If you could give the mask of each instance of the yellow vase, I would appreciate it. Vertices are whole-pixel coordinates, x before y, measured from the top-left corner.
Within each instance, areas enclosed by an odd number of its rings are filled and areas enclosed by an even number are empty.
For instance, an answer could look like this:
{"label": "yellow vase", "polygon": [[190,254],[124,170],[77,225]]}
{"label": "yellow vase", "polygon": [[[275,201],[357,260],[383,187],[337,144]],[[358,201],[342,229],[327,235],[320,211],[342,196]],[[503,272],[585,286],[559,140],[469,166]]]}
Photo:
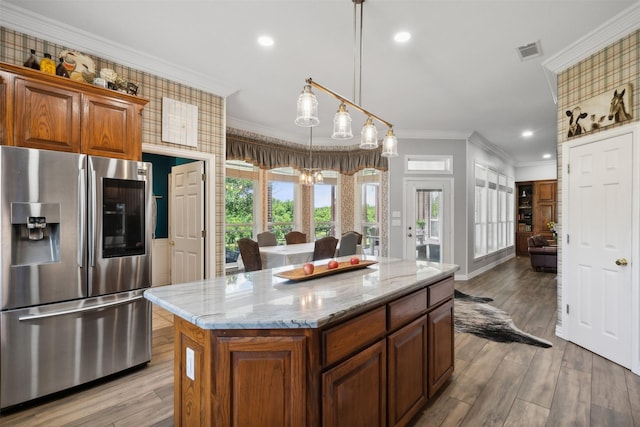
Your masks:
{"label": "yellow vase", "polygon": [[43,58],[40,62],[40,70],[46,73],[52,74],[56,75],[56,65],[55,63],[52,59],[50,54],[46,53],[45,53]]}

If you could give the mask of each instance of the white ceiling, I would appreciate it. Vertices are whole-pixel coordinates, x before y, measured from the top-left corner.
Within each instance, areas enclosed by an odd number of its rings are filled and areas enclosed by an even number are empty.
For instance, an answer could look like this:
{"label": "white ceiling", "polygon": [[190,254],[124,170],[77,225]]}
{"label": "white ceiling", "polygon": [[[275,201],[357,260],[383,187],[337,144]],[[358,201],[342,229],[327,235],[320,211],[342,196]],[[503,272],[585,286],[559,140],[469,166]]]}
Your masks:
{"label": "white ceiling", "polygon": [[[392,123],[400,144],[422,144],[425,138],[467,137],[474,131],[511,156],[517,165],[541,161],[543,153],[556,154],[556,108],[542,63],[636,2],[627,0],[540,0],[470,1],[448,0],[365,0],[363,26],[362,107]],[[41,14],[43,22],[78,31],[78,45],[66,39],[68,47],[124,63],[135,62],[152,69],[157,64],[178,81],[199,81],[198,87],[227,97],[227,125],[307,145],[310,131],[294,124],[296,100],[308,76],[351,100],[353,96],[354,52],[353,4],[351,0],[203,0],[199,1],[141,0],[0,0],[27,13]],[[330,139],[332,119],[339,103],[317,89],[321,125],[314,129],[314,144],[357,145],[357,139],[339,143]],[[516,47],[539,41],[544,55],[521,62]],[[392,36],[401,29],[412,33],[410,42],[398,46]],[[258,45],[257,37],[265,34],[275,38],[275,45],[267,49]],[[352,110],[356,138],[365,117]],[[535,132],[528,140],[519,135],[525,128]],[[380,135],[386,131],[378,125]]]}

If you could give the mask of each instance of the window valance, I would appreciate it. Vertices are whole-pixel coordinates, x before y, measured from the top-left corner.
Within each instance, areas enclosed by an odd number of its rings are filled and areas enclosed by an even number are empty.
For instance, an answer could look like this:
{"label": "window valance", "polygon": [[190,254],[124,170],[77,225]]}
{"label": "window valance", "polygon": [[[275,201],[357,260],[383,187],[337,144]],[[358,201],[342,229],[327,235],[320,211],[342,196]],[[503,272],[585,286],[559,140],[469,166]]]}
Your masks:
{"label": "window valance", "polygon": [[363,169],[372,168],[384,171],[388,170],[388,163],[387,158],[381,156],[381,149],[373,150],[363,150],[356,147],[336,147],[316,146],[313,150],[313,164],[309,165],[309,150],[303,146],[282,141],[262,140],[256,135],[242,135],[227,133],[226,138],[226,160],[243,160],[263,169],[271,169],[290,166],[296,169],[307,168],[315,168],[325,170],[334,170],[345,175],[352,175]]}

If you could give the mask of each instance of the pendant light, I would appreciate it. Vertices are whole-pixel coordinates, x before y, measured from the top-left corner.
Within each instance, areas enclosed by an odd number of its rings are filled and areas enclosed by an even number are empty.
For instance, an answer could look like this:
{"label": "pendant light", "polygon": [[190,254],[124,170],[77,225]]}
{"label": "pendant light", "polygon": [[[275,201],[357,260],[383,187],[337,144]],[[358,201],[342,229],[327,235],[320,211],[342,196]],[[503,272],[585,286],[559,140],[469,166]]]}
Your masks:
{"label": "pendant light", "polygon": [[[296,124],[305,127],[311,127],[319,124],[317,107],[318,102],[311,88],[316,88],[332,96],[341,102],[334,117],[332,139],[351,139],[353,135],[351,124],[352,120],[347,109],[347,105],[363,113],[367,118],[361,132],[360,148],[370,150],[378,148],[377,130],[374,119],[387,126],[387,132],[382,142],[383,146],[381,155],[385,157],[392,157],[397,156],[397,140],[393,130],[393,125],[361,107],[362,95],[362,61],[363,7],[365,0],[352,0],[354,4],[354,57],[353,98],[356,98],[356,82],[358,89],[358,102],[351,101],[338,94],[330,89],[315,82],[309,77],[298,99]],[[357,22],[357,6],[360,6],[359,33]],[[311,169],[306,169],[310,174],[312,182],[315,172]],[[356,79],[356,68],[360,75]]]}
{"label": "pendant light", "polygon": [[299,96],[297,103],[297,116],[295,122],[298,126],[305,127],[311,127],[319,124],[318,111],[318,103],[315,94],[312,92],[310,83],[304,86],[302,93]]}
{"label": "pendant light", "polygon": [[303,185],[311,185],[324,182],[323,177],[321,170],[313,168],[313,164],[312,155],[313,151],[312,149],[313,127],[310,126],[309,147],[309,163],[307,168],[303,168],[300,173],[299,178],[299,183]]}
{"label": "pendant light", "polygon": [[334,117],[334,124],[332,138],[338,140],[347,139],[351,139],[353,135],[351,124],[352,120],[346,108],[346,104],[342,102],[339,107],[339,108]]}
{"label": "pendant light", "polygon": [[398,156],[397,147],[397,139],[395,136],[392,128],[389,128],[382,142],[382,150],[381,155],[384,157],[394,157]]}
{"label": "pendant light", "polygon": [[377,148],[378,144],[377,137],[377,129],[371,117],[368,117],[362,129],[361,134],[361,141],[359,147],[362,149],[373,149]]}

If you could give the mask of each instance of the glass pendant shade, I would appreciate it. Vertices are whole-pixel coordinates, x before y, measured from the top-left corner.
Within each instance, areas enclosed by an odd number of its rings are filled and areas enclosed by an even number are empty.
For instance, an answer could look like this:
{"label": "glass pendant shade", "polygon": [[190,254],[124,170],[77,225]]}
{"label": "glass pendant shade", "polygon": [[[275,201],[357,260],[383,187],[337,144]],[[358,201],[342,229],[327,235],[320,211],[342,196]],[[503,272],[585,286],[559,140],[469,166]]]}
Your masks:
{"label": "glass pendant shade", "polygon": [[299,183],[303,185],[309,185],[310,182],[309,182],[311,178],[308,171],[306,170],[302,170],[299,176]]}
{"label": "glass pendant shade", "polygon": [[322,173],[320,172],[322,171],[318,171],[314,172],[314,180],[313,178],[314,183],[322,183],[324,182]]}
{"label": "glass pendant shade", "polygon": [[334,117],[334,124],[332,138],[337,140],[350,139],[354,136],[353,135],[351,124],[352,120],[349,113],[346,108],[346,104],[341,103],[337,112]]}
{"label": "glass pendant shade", "polygon": [[315,94],[312,92],[310,84],[306,84],[304,87],[302,92],[299,96],[297,103],[297,115],[295,120],[295,124],[302,127],[311,127],[319,124],[318,111],[318,103]]}
{"label": "glass pendant shade", "polygon": [[387,133],[382,142],[382,151],[381,156],[386,157],[394,157],[398,156],[397,147],[397,139],[394,134],[393,130],[390,128]]}
{"label": "glass pendant shade", "polygon": [[361,141],[359,147],[363,149],[374,149],[378,147],[377,136],[377,130],[373,121],[370,116],[366,121],[361,132]]}

